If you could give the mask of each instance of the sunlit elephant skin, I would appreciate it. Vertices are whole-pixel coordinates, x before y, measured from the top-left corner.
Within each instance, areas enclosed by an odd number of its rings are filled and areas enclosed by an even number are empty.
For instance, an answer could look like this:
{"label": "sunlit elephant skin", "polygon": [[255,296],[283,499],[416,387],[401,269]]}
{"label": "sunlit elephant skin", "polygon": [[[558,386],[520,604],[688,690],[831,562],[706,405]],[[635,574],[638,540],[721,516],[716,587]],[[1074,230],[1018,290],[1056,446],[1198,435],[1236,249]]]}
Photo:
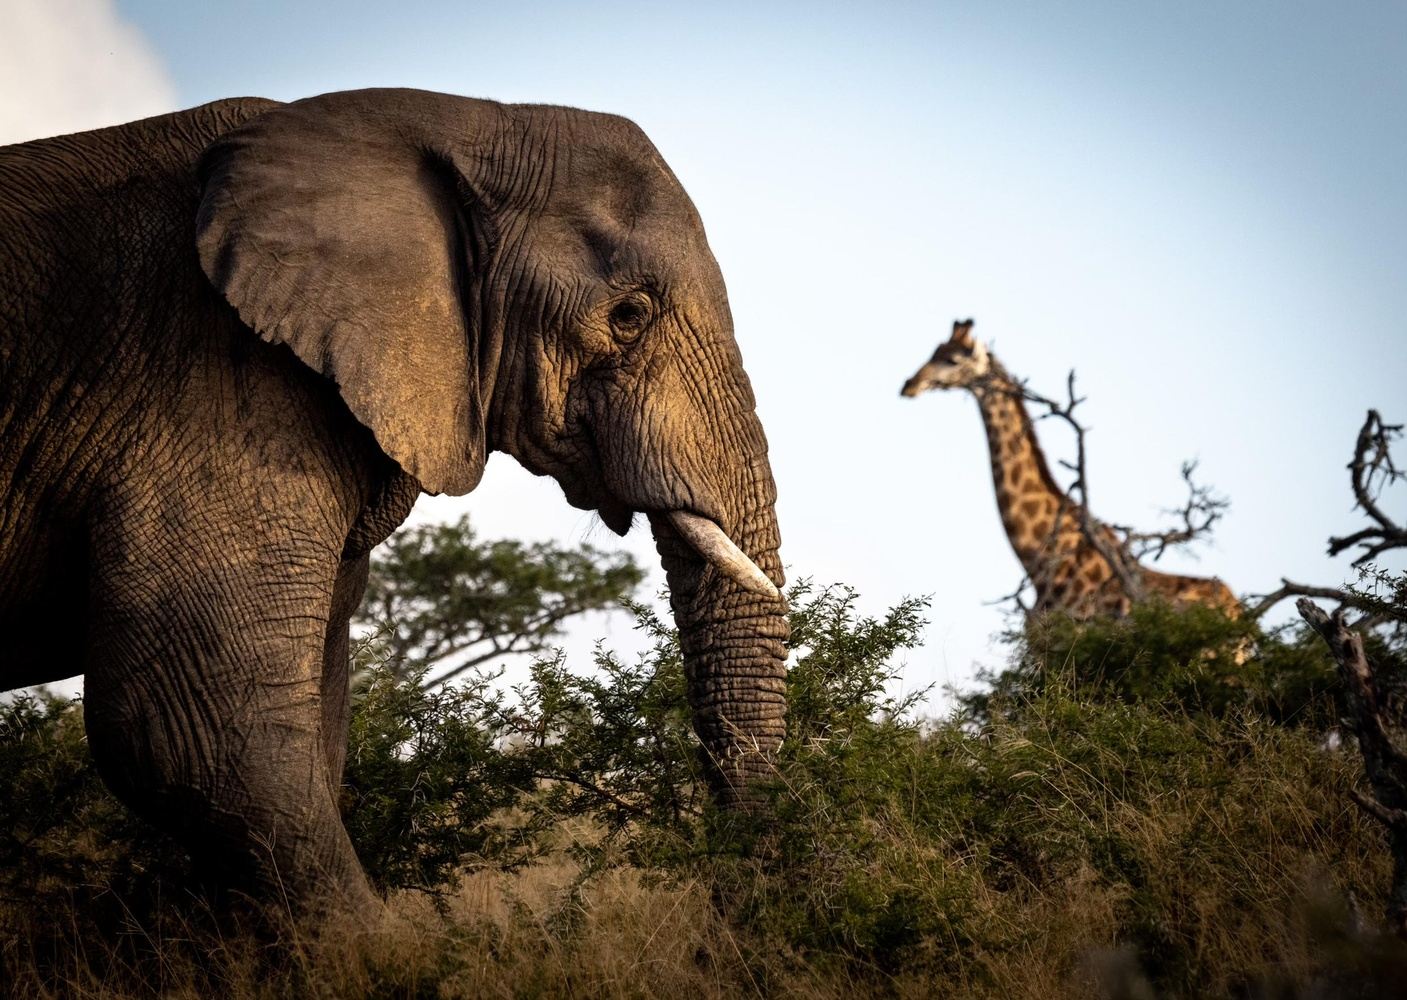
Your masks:
{"label": "sunlit elephant skin", "polygon": [[712,761],[709,779],[722,806],[750,808],[784,730],[785,623],[773,478],[719,271],[692,203],[647,138],[628,120],[565,108],[500,104],[405,89],[329,94],[290,104],[239,98],[128,125],[0,148],[0,689],[86,674],[85,716],[95,757],[112,789],[141,812],[179,835],[227,881],[305,907],[339,896],[352,907],[376,905],[335,808],[347,730],[347,620],[362,596],[369,550],[402,522],[419,492],[465,494],[478,484],[488,452],[499,449],[561,485],[568,500],[624,534],[637,513],[648,515],[671,589],[697,730]]}

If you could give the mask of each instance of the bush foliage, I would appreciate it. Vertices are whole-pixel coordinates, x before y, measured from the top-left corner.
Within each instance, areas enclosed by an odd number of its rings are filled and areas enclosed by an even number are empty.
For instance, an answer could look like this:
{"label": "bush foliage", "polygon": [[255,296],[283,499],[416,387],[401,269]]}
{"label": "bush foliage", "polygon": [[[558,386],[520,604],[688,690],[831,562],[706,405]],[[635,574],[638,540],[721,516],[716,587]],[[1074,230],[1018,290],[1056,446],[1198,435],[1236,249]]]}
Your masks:
{"label": "bush foliage", "polygon": [[[1176,995],[1365,996],[1407,972],[1399,946],[1371,929],[1389,874],[1382,834],[1346,797],[1362,778],[1353,747],[1326,737],[1336,724],[1336,681],[1327,660],[1299,632],[1265,633],[1207,612],[1141,606],[1126,622],[1042,621],[1013,639],[1013,659],[982,694],[958,697],[948,718],[924,718],[926,691],[899,692],[903,659],[920,645],[925,603],[914,599],[869,617],[854,590],[799,583],[789,593],[795,654],[789,675],[789,722],[766,823],[715,814],[703,793],[676,635],[648,606],[630,605],[652,648],[632,663],[600,646],[590,670],[570,670],[561,654],[540,658],[519,690],[504,698],[493,674],[429,692],[373,644],[364,653],[347,764],[344,816],[368,871],[382,888],[431,891],[451,921],[416,962],[378,966],[330,989],[340,995],[482,995],[511,972],[517,994],[649,994],[670,981],[700,992],[994,996]],[[162,989],[137,955],[191,885],[174,846],[133,818],[101,788],[86,757],[77,705],[21,698],[0,717],[0,958],[40,987],[75,975],[62,949],[107,940],[118,979],[140,993]],[[654,913],[652,900],[672,900],[634,946],[680,956],[671,968],[621,973],[621,982],[581,978],[629,914],[602,911],[606,897]],[[506,881],[504,914],[453,917],[456,880],[484,886],[490,870],[541,871],[568,865],[561,890],[531,905]],[[190,967],[194,993],[235,981],[187,929]],[[313,965],[264,978],[269,996],[329,991]],[[120,897],[125,917],[105,922],[70,904],[79,885],[83,902]]]}
{"label": "bush foliage", "polygon": [[[985,689],[960,695],[959,701],[975,720],[985,720],[996,706],[1009,715],[1054,687],[1084,699],[1153,705],[1194,715],[1248,714],[1275,725],[1302,726],[1321,733],[1336,726],[1344,711],[1342,686],[1331,653],[1313,631],[1300,623],[1265,632],[1254,620],[1229,618],[1215,608],[1195,606],[1179,609],[1158,601],[1136,605],[1126,619],[1103,618],[1081,623],[1059,614],[1033,620],[1024,631],[1007,635],[1014,655],[1006,669],[979,674]],[[1380,633],[1368,633],[1368,651],[1388,687],[1400,688],[1407,677],[1407,644],[1387,641]]]}

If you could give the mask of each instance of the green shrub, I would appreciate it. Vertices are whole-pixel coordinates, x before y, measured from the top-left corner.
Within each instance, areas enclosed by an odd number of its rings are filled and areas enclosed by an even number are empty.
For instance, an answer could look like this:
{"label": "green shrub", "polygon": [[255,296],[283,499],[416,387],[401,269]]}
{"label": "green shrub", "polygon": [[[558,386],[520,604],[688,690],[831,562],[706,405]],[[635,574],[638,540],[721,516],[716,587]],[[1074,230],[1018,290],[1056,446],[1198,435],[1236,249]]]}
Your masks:
{"label": "green shrub", "polygon": [[[789,593],[796,654],[789,678],[789,735],[781,753],[770,824],[759,829],[708,814],[662,810],[661,802],[698,801],[685,747],[690,745],[674,637],[653,618],[641,619],[657,641],[638,667],[607,669],[601,681],[571,681],[556,662],[534,682],[575,691],[559,746],[638,747],[674,768],[616,767],[619,757],[577,756],[574,810],[602,817],[618,853],[665,880],[703,882],[748,931],[748,946],[876,985],[892,976],[927,977],[999,993],[1002,977],[1022,955],[1040,955],[1066,980],[1079,974],[1078,956],[1094,945],[1125,949],[1158,987],[1179,994],[1221,993],[1273,980],[1278,966],[1294,959],[1311,979],[1348,961],[1305,929],[1321,898],[1381,899],[1388,867],[1380,832],[1343,794],[1361,780],[1355,753],[1331,749],[1309,720],[1332,721],[1332,680],[1313,646],[1299,637],[1265,636],[1216,616],[1145,607],[1127,624],[1099,623],[1084,633],[1050,631],[1021,646],[1003,694],[936,724],[919,719],[920,695],[894,696],[898,656],[918,644],[921,602],[905,602],[881,617],[862,616],[853,591],[802,584]],[[1232,649],[1257,634],[1257,659],[1239,675]],[[1085,672],[1044,669],[1038,657],[1061,643],[1065,660]],[[1356,940],[1361,950],[1392,948],[1371,937]],[[1292,669],[1304,678],[1288,686],[1276,671]]]}
{"label": "green shrub", "polygon": [[187,859],[174,843],[131,813],[107,791],[88,752],[80,701],[24,694],[0,705],[0,894],[37,899],[89,889],[111,889],[139,898],[157,881],[188,883],[191,873]]}
{"label": "green shrub", "polygon": [[537,807],[556,816],[587,816],[601,825],[612,844],[624,836],[631,851],[644,842],[690,831],[707,806],[700,747],[692,732],[682,660],[675,635],[650,607],[626,601],[639,629],[651,639],[652,649],[631,664],[598,644],[590,672],[574,672],[561,654],[534,663],[529,682],[515,691],[524,721],[518,739],[546,786]]}
{"label": "green shrub", "polygon": [[[1300,624],[1265,631],[1248,619],[1231,619],[1218,609],[1198,606],[1179,609],[1158,601],[1136,605],[1126,619],[1100,618],[1080,623],[1063,614],[1046,614],[1006,637],[1014,653],[1009,667],[978,675],[985,688],[963,694],[957,699],[975,722],[986,721],[998,705],[1008,716],[1052,686],[1095,701],[1136,702],[1194,714],[1219,716],[1249,712],[1273,724],[1300,726],[1326,731],[1337,724],[1343,710],[1342,688],[1333,659],[1315,632]],[[1370,654],[1391,684],[1407,677],[1407,649],[1375,635],[1369,638]]]}
{"label": "green shrub", "polygon": [[505,750],[504,740],[514,727],[494,691],[495,675],[473,675],[460,685],[423,689],[423,672],[407,675],[379,664],[362,672],[354,696],[342,804],[344,822],[370,879],[384,889],[412,888],[439,894],[455,888],[463,871],[487,864],[512,869],[537,855],[543,815],[534,813],[505,823],[502,816],[536,788],[531,759]]}

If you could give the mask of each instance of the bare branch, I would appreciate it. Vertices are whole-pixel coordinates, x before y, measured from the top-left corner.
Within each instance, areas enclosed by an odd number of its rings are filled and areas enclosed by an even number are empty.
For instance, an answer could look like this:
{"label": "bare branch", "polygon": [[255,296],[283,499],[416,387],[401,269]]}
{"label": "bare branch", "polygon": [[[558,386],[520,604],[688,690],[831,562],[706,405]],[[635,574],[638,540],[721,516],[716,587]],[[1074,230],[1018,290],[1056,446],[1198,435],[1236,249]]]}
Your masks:
{"label": "bare branch", "polygon": [[[1147,555],[1156,560],[1171,549],[1206,537],[1224,514],[1230,503],[1210,488],[1195,482],[1196,462],[1185,462],[1180,470],[1189,494],[1181,507],[1164,510],[1179,520],[1172,528],[1150,532],[1104,523],[1094,517],[1090,500],[1090,478],[1087,465],[1086,428],[1076,412],[1087,398],[1078,394],[1076,373],[1072,368],[1066,376],[1064,399],[1055,399],[1032,389],[1027,380],[1016,378],[1004,370],[994,371],[982,382],[985,390],[1009,395],[1034,408],[1033,421],[1056,420],[1068,426],[1074,436],[1075,452],[1073,461],[1061,459],[1058,464],[1074,476],[1054,520],[1050,537],[1057,538],[1068,516],[1075,522],[1085,543],[1097,553],[1110,568],[1130,604],[1145,598],[1144,574],[1138,562]],[[990,603],[1012,603],[1025,615],[1034,610],[1020,598],[1031,579],[1029,573],[1015,592]]]}
{"label": "bare branch", "polygon": [[1391,580],[1381,572],[1374,577],[1373,568],[1363,565],[1385,550],[1407,546],[1407,531],[1387,517],[1377,502],[1381,489],[1407,475],[1395,466],[1390,451],[1391,439],[1400,435],[1402,425],[1385,425],[1378,412],[1370,409],[1356,440],[1353,457],[1348,466],[1356,503],[1377,523],[1349,535],[1329,539],[1329,555],[1336,555],[1357,545],[1363,549],[1353,563],[1360,568],[1360,577],[1389,587],[1388,597],[1379,597],[1363,586],[1329,587],[1301,584],[1282,578],[1280,587],[1261,596],[1246,612],[1250,618],[1259,618],[1279,603],[1290,597],[1312,597],[1335,601],[1340,609],[1353,608],[1365,613],[1351,626],[1355,629],[1370,628],[1393,622],[1404,622],[1401,587],[1394,594]]}
{"label": "bare branch", "polygon": [[[1076,408],[1087,399],[1076,393],[1076,373],[1072,368],[1067,375],[1065,400],[1060,402],[1034,391],[1025,380],[1014,379],[1015,393],[1024,401],[1044,408],[1044,412],[1037,415],[1036,420],[1058,419],[1070,428],[1075,438],[1076,457],[1073,463],[1061,459],[1060,465],[1074,474],[1074,479],[1067,491],[1067,497],[1075,513],[1075,518],[1084,539],[1109,565],[1130,602],[1136,602],[1144,596],[1137,560],[1126,542],[1121,542],[1111,529],[1096,520],[1091,512],[1085,435],[1088,431],[1075,414]],[[1056,519],[1057,525],[1066,512],[1063,508]]]}
{"label": "bare branch", "polygon": [[1296,583],[1286,578],[1281,578],[1281,587],[1263,595],[1250,595],[1254,597],[1259,596],[1257,603],[1249,606],[1246,612],[1247,618],[1258,619],[1276,605],[1292,597],[1311,597],[1335,601],[1341,607],[1362,607],[1361,601],[1345,588],[1325,587]]}
{"label": "bare branch", "polygon": [[1020,614],[1024,617],[1029,617],[1033,611],[1033,606],[1027,603],[1024,595],[1033,583],[1029,574],[1024,573],[1017,587],[1013,592],[995,599],[982,602],[985,606],[998,606],[1008,604],[1012,605],[1012,612]]}
{"label": "bare branch", "polygon": [[1140,532],[1124,526],[1111,526],[1122,534],[1137,560],[1149,558],[1156,562],[1170,549],[1205,538],[1224,515],[1230,503],[1225,497],[1217,495],[1210,486],[1197,483],[1194,478],[1197,464],[1194,460],[1182,463],[1181,476],[1188,490],[1187,499],[1181,507],[1164,509],[1164,513],[1174,515],[1180,522],[1176,527],[1154,532]]}
{"label": "bare branch", "polygon": [[1387,550],[1407,546],[1407,529],[1397,523],[1382,510],[1377,501],[1384,488],[1407,476],[1407,470],[1400,470],[1395,466],[1390,450],[1392,439],[1402,436],[1403,424],[1392,425],[1384,423],[1377,410],[1370,409],[1356,441],[1353,458],[1349,464],[1351,486],[1357,505],[1377,524],[1346,536],[1329,538],[1328,553],[1331,557],[1356,546],[1362,550],[1354,560],[1354,565],[1362,565]]}

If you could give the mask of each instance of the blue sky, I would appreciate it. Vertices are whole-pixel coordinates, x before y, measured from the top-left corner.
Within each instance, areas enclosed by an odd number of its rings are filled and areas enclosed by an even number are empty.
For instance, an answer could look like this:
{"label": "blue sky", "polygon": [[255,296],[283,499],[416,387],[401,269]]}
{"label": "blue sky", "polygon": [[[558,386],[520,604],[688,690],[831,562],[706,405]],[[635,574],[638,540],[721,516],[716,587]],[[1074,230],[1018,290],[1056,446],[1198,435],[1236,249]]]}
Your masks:
{"label": "blue sky", "polygon": [[[61,52],[87,45],[98,62],[140,49],[149,89],[120,116],[101,85],[36,122],[32,96],[74,81],[40,58],[24,81],[0,79],[0,113],[27,111],[34,136],[245,93],[287,99],[338,89],[396,84],[515,101],[547,101],[627,114],[646,129],[696,200],[728,282],[738,335],[768,432],[779,486],[785,560],[794,574],[856,585],[873,612],[908,594],[934,595],[927,647],[909,655],[904,683],[966,682],[976,661],[994,664],[998,613],[982,603],[1010,591],[1020,574],[997,520],[980,424],[971,399],[940,394],[900,401],[896,391],[957,316],[971,316],[1007,366],[1053,393],[1073,366],[1087,395],[1095,514],[1145,525],[1180,498],[1178,463],[1189,457],[1234,504],[1213,545],[1168,567],[1222,576],[1239,592],[1273,589],[1282,575],[1329,584],[1347,576],[1347,562],[1323,557],[1324,537],[1356,525],[1343,467],[1366,406],[1407,418],[1407,5],[1397,3],[719,4],[228,3],[120,2],[19,0],[19,8],[65,11],[43,36]],[[625,546],[653,566],[653,549],[643,531],[621,541],[566,505],[551,480],[535,480],[498,455],[474,496],[421,502],[417,519],[473,512],[484,532]],[[632,649],[625,621],[588,620],[572,636],[578,651],[599,634]],[[114,44],[72,34],[85,7],[108,12]],[[1047,451],[1068,453],[1054,426]]]}

